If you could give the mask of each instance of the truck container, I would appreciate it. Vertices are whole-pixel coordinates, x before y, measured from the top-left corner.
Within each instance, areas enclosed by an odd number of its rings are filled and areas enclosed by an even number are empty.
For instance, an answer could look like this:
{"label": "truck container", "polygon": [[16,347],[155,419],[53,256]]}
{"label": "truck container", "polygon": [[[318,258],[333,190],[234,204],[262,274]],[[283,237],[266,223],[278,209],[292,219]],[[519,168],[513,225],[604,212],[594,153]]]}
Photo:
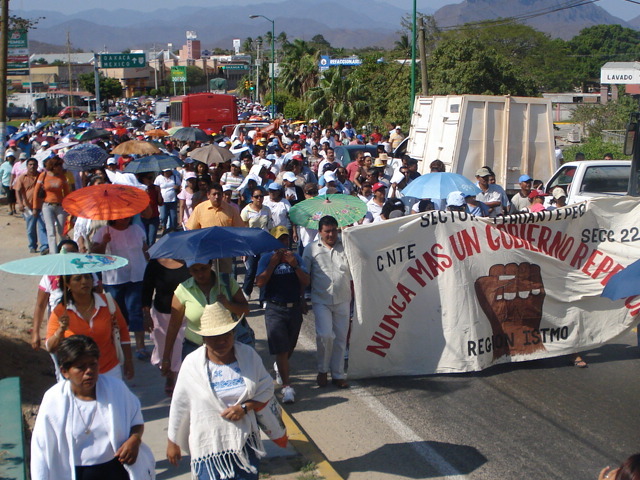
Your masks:
{"label": "truck container", "polygon": [[473,180],[476,170],[487,165],[496,173],[496,182],[508,190],[519,189],[518,178],[525,173],[536,179],[549,179],[558,167],[555,152],[551,101],[543,98],[477,95],[450,95],[446,96],[417,96],[415,100],[406,153],[413,158],[420,160],[420,173],[428,173],[430,163],[437,158],[445,163],[446,171],[457,173]]}
{"label": "truck container", "polygon": [[196,127],[202,129],[210,129],[216,132],[220,132],[223,126],[228,124],[237,123],[238,119],[238,115],[236,97],[231,95],[206,93],[199,93],[189,95],[173,97],[170,100],[170,122],[172,127]]}

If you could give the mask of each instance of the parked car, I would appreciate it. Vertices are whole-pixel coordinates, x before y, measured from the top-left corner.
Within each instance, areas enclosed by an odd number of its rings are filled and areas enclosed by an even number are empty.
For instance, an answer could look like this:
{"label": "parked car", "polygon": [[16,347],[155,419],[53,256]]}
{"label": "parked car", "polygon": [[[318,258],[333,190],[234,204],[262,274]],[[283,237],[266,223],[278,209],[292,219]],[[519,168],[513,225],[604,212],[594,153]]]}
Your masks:
{"label": "parked car", "polygon": [[79,107],[75,106],[68,106],[59,111],[57,115],[58,116],[63,119],[69,118],[71,116],[84,118],[88,117],[88,112]]}
{"label": "parked car", "polygon": [[343,146],[339,145],[334,148],[335,158],[338,162],[342,163],[345,167],[355,159],[355,154],[357,151],[361,151],[364,153],[369,152],[374,158],[378,156],[377,151],[377,146],[373,145],[351,145]]}
{"label": "parked car", "polygon": [[13,119],[26,118],[30,117],[32,113],[28,108],[20,107],[7,107],[6,111],[6,115],[9,120]]}

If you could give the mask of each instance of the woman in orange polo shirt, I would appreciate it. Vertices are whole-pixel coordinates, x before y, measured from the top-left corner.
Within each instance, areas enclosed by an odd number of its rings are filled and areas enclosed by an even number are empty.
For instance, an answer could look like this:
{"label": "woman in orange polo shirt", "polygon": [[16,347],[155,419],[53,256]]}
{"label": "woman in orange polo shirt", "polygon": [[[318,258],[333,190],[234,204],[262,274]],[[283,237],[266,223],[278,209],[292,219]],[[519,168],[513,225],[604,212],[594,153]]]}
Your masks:
{"label": "woman in orange polo shirt", "polygon": [[93,276],[89,274],[77,274],[59,278],[64,294],[62,300],[52,312],[48,322],[45,347],[52,355],[56,351],[62,339],[75,335],[85,335],[91,337],[97,344],[100,350],[99,367],[99,373],[113,375],[122,378],[122,374],[113,340],[112,329],[112,319],[114,315],[119,328],[122,347],[125,358],[123,367],[125,379],[132,379],[134,374],[129,333],[126,322],[116,302],[112,301],[114,311],[113,316],[110,311],[109,304],[105,295],[93,292]]}
{"label": "woman in orange polo shirt", "polygon": [[63,240],[63,231],[65,224],[67,215],[62,206],[62,199],[71,192],[63,167],[63,161],[59,157],[55,156],[45,161],[45,171],[41,173],[37,180],[33,196],[33,209],[35,216],[41,212],[45,225],[50,248],[52,253],[57,253],[56,246],[59,241],[55,239],[58,232],[59,240]]}

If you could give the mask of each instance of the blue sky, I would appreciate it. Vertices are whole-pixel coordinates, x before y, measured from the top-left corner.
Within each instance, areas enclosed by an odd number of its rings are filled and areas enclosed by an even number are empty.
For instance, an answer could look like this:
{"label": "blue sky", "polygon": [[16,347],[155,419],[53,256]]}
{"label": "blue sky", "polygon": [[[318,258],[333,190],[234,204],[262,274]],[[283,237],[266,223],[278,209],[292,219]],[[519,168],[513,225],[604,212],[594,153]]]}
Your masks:
{"label": "blue sky", "polygon": [[[179,4],[174,0],[141,0],[132,3],[131,0],[110,0],[108,4],[82,0],[64,0],[56,2],[49,0],[11,0],[10,9],[27,10],[37,9],[57,11],[64,13],[86,10],[88,8],[105,8],[111,10],[125,8],[143,11],[150,11],[162,8],[175,8]],[[599,0],[596,4],[624,20],[630,20],[640,14],[640,5],[624,0]],[[278,0],[181,0],[181,5],[202,6],[227,5],[234,3],[248,5],[276,1]],[[418,0],[418,10],[437,9],[445,5],[460,2],[453,0]],[[401,8],[406,8],[407,12],[412,9],[412,0],[382,0]]]}

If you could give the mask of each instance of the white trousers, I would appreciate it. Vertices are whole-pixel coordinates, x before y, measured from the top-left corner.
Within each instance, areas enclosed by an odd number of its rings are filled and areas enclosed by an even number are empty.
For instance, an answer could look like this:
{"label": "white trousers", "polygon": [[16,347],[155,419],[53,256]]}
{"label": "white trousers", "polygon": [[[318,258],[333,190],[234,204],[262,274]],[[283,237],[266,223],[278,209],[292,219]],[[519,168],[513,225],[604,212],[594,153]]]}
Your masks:
{"label": "white trousers", "polygon": [[350,302],[348,301],[334,305],[328,305],[313,303],[312,307],[315,318],[317,350],[317,368],[320,373],[331,373],[332,379],[345,379],[344,364],[344,358],[346,350],[349,325]]}

